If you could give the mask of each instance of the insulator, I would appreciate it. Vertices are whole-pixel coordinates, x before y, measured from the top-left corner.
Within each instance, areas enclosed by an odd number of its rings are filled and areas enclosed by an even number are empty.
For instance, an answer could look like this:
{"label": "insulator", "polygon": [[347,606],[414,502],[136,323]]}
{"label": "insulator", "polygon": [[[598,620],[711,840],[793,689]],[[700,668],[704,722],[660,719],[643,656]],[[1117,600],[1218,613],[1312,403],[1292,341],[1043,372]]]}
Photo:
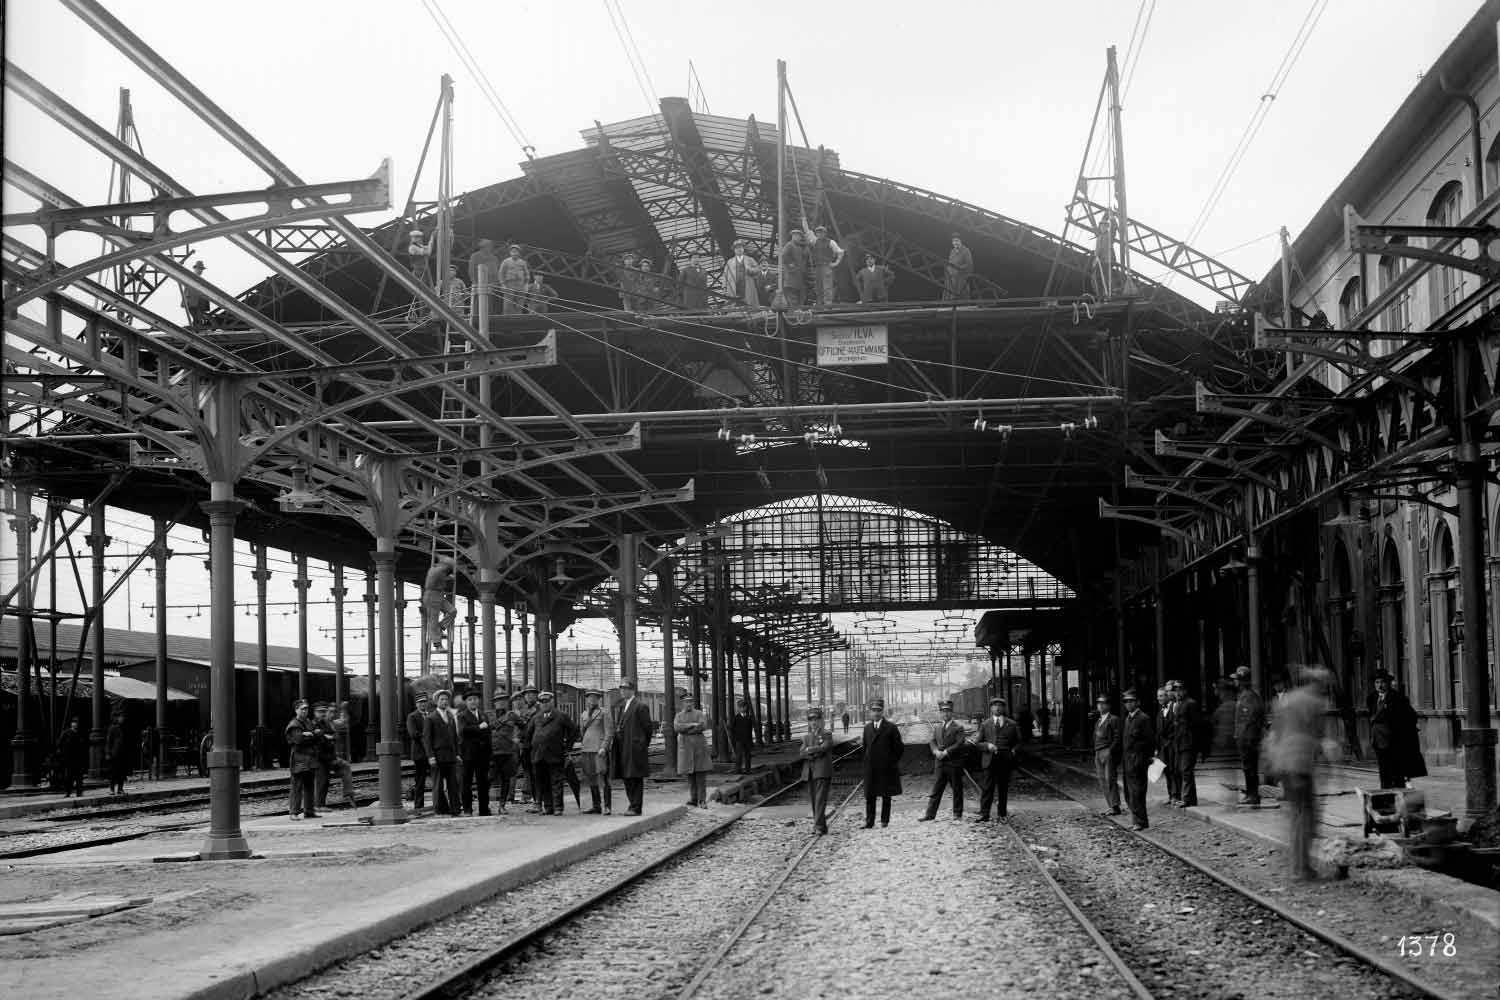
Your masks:
{"label": "insulator", "polygon": [[988,429],[988,424],[982,417],[974,419],[973,426],[974,430],[983,432]]}

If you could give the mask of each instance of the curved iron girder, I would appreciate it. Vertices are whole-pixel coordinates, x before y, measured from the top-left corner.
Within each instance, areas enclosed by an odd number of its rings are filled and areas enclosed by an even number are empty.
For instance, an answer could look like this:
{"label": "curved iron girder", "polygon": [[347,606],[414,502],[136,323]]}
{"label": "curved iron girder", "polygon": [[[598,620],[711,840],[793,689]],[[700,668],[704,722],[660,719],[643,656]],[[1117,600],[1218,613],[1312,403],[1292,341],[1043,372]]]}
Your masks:
{"label": "curved iron girder", "polygon": [[[1260,409],[1248,409],[1229,404],[1208,389],[1204,383],[1200,381],[1195,384],[1195,402],[1196,412],[1201,413],[1247,419],[1266,424],[1317,443],[1347,458],[1347,452],[1341,445],[1325,435],[1307,426],[1306,422]],[[1276,402],[1292,402],[1294,397],[1276,397]]]}
{"label": "curved iron girder", "polygon": [[[507,558],[558,529],[588,522],[607,516],[648,507],[691,502],[695,497],[693,480],[689,480],[684,487],[676,489],[653,490],[632,494],[601,494],[559,501],[550,501],[551,505],[564,505],[568,507],[581,503],[595,504],[593,508],[574,512],[560,521],[552,521],[548,515],[545,528],[518,539],[506,548],[505,554]],[[503,510],[510,511],[550,503],[541,501],[501,505]],[[617,504],[603,506],[609,500],[620,500]]]}
{"label": "curved iron girder", "polygon": [[1229,469],[1239,476],[1279,493],[1281,487],[1274,480],[1232,457],[1209,453],[1216,445],[1209,442],[1204,442],[1195,447],[1171,440],[1158,428],[1154,436],[1154,451],[1157,456],[1184,458],[1196,463],[1208,463]]}
{"label": "curved iron girder", "polygon": [[1230,509],[1208,499],[1208,495],[1193,492],[1179,487],[1176,480],[1169,477],[1159,477],[1145,476],[1135,473],[1131,467],[1126,466],[1124,472],[1124,485],[1126,489],[1138,489],[1179,498],[1227,518],[1232,516]]}
{"label": "curved iron girder", "polygon": [[[1182,527],[1165,520],[1155,514],[1172,512],[1172,508],[1119,506],[1108,503],[1102,497],[1098,499],[1100,519],[1129,521],[1153,527],[1180,539],[1189,544],[1196,544],[1196,539]],[[1188,510],[1180,508],[1176,512],[1191,514]]]}

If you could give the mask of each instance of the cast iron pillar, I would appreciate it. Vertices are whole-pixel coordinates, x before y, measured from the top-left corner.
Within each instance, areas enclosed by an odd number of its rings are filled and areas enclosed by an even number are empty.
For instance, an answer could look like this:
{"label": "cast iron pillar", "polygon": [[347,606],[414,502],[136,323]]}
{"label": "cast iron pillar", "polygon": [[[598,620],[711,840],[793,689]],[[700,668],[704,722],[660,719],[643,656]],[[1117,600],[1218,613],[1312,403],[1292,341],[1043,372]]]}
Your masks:
{"label": "cast iron pillar", "polygon": [[29,489],[17,485],[13,487],[10,526],[16,537],[16,557],[17,575],[20,582],[16,597],[16,609],[18,640],[18,693],[15,731],[10,742],[12,758],[11,787],[28,787],[37,785],[41,779],[40,757],[36,738],[31,729],[34,655],[33,622],[30,613],[33,607],[31,535],[38,521],[31,509],[32,495]]}
{"label": "cast iron pillar", "polygon": [[92,645],[91,670],[91,727],[89,733],[89,773],[92,778],[103,780],[106,776],[104,759],[108,708],[104,687],[105,629],[105,551],[112,540],[106,532],[107,509],[105,504],[101,501],[90,505],[91,530],[85,540],[91,551],[92,559],[92,619],[90,624]]}
{"label": "cast iron pillar", "polygon": [[673,563],[669,558],[657,573],[658,591],[661,598],[661,632],[663,647],[663,673],[664,701],[663,720],[664,759],[663,774],[670,777],[676,776],[677,734],[672,723],[678,711],[674,673],[674,619]]}
{"label": "cast iron pillar", "polygon": [[308,576],[307,559],[306,554],[296,554],[295,559],[296,576],[293,582],[297,592],[298,636],[298,699],[310,699],[308,633],[308,610],[307,595],[311,582]]}
{"label": "cast iron pillar", "polygon": [[[620,536],[618,547],[619,561],[617,577],[621,600],[619,639],[622,677],[632,678],[639,686],[637,671],[637,593],[639,585],[638,536],[633,533],[625,533]],[[666,728],[670,728],[672,720],[663,720]]]}
{"label": "cast iron pillar", "polygon": [[256,583],[257,606],[256,731],[258,739],[254,744],[260,748],[260,758],[250,762],[252,767],[265,768],[270,766],[269,692],[268,671],[267,599],[268,582],[272,574],[267,566],[268,554],[266,544],[262,541],[252,544],[257,564],[252,576]]}
{"label": "cast iron pillar", "polygon": [[498,666],[497,659],[496,626],[495,604],[499,582],[492,571],[481,569],[478,587],[480,607],[480,640],[482,644],[482,695],[485,711],[493,707],[493,701],[496,691]]}
{"label": "cast iron pillar", "polygon": [[763,747],[767,741],[768,725],[771,715],[769,701],[763,688],[763,652],[757,642],[753,655],[754,675],[754,706],[753,711],[754,725],[753,730],[756,746]]}
{"label": "cast iron pillar", "polygon": [[[408,602],[403,598],[393,600],[395,613],[394,626],[394,659],[398,676],[404,677],[406,671],[405,650],[405,612]],[[419,669],[419,675],[427,675],[429,660],[426,650],[423,649]],[[382,617],[385,613],[384,602],[382,598]],[[399,593],[398,589],[393,589],[393,595]],[[382,651],[382,663],[385,658]],[[393,581],[393,588],[397,586]]]}
{"label": "cast iron pillar", "polygon": [[400,606],[406,602],[396,602],[394,538],[377,538],[377,549],[372,556],[376,568],[379,617],[380,699],[380,738],[375,749],[379,765],[379,799],[372,811],[371,822],[376,825],[393,825],[405,823],[409,819],[402,803],[401,763],[403,748],[400,726],[402,664],[398,658],[398,619]]}
{"label": "cast iron pillar", "polygon": [[529,648],[529,618],[527,610],[523,607],[519,610],[520,624],[519,628],[520,634],[520,646],[522,670],[522,681],[523,687],[531,683]]}
{"label": "cast iron pillar", "polygon": [[378,599],[375,570],[371,567],[366,569],[366,591],[363,598],[366,604],[367,697],[364,715],[366,750],[366,759],[377,759],[380,734],[380,717],[378,710],[377,670],[378,666],[378,627],[377,623]]}
{"label": "cast iron pillar", "polygon": [[244,505],[233,498],[233,482],[215,481],[210,484],[210,500],[201,505],[210,521],[211,653],[210,695],[213,748],[207,755],[210,785],[210,827],[199,853],[200,860],[224,860],[250,857],[251,852],[240,823],[240,781],[241,755],[237,747],[235,679],[234,525]]}
{"label": "cast iron pillar", "polygon": [[1496,762],[1497,731],[1490,723],[1488,607],[1484,576],[1486,550],[1483,509],[1488,462],[1481,453],[1480,444],[1488,419],[1485,415],[1471,421],[1470,379],[1479,368],[1475,358],[1474,333],[1464,332],[1454,339],[1454,382],[1457,441],[1454,454],[1457,477],[1459,570],[1463,618],[1462,643],[1465,716],[1460,736],[1464,754],[1466,800],[1464,817],[1472,821],[1491,813],[1497,804]]}
{"label": "cast iron pillar", "polygon": [[166,519],[156,516],[154,523],[153,553],[155,564],[156,641],[155,646],[155,734],[152,744],[155,756],[151,764],[153,777],[160,778],[165,751],[171,742],[168,727],[167,633],[167,613],[168,597],[167,564],[172,554],[168,544],[168,527]]}
{"label": "cast iron pillar", "polygon": [[503,628],[505,635],[505,652],[506,664],[505,679],[507,697],[515,692],[512,664],[513,660],[513,634],[514,626],[512,622],[512,607],[508,604],[504,606]]}
{"label": "cast iron pillar", "polygon": [[334,578],[334,585],[330,591],[333,598],[335,622],[334,628],[336,673],[335,678],[334,700],[336,709],[341,708],[348,697],[345,658],[344,600],[348,593],[344,580],[344,567],[340,564],[334,563],[331,567]]}

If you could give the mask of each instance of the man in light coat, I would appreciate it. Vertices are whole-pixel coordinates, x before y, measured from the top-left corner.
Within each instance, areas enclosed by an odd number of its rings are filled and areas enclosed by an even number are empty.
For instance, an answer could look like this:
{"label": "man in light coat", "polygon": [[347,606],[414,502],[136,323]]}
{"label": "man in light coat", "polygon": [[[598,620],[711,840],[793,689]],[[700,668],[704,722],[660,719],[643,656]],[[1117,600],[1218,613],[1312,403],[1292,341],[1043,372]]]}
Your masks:
{"label": "man in light coat", "polygon": [[585,694],[585,704],[580,721],[581,738],[580,744],[583,775],[590,787],[591,807],[585,812],[597,814],[601,813],[611,815],[610,756],[615,737],[614,720],[610,712],[601,707],[603,696],[600,690],[587,690]]}
{"label": "man in light coat", "polygon": [[798,754],[803,762],[803,778],[808,784],[811,796],[812,814],[815,835],[827,834],[826,809],[833,768],[832,758],[833,738],[831,731],[825,729],[822,710],[812,706],[806,711],[807,731],[802,738]]}

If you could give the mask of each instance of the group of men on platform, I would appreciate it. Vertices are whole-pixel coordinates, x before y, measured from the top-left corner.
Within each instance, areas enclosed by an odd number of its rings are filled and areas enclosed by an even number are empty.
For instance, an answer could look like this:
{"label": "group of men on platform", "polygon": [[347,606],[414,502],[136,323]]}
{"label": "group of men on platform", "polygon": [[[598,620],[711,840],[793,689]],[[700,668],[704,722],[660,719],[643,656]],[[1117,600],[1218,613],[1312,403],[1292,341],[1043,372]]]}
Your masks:
{"label": "group of men on platform", "polygon": [[291,784],[289,796],[289,814],[292,819],[317,818],[317,809],[327,808],[330,780],[337,777],[341,783],[344,808],[354,808],[355,796],[351,765],[350,728],[347,701],[336,707],[325,701],[310,703],[304,698],[294,702],[294,716],[285,729]]}
{"label": "group of men on platform", "polygon": [[[427,778],[432,777],[434,814],[444,816],[473,815],[486,816],[506,812],[510,803],[528,804],[527,812],[556,816],[564,813],[565,787],[570,785],[581,807],[581,781],[571,761],[575,752],[591,795],[591,807],[582,812],[612,814],[611,777],[623,780],[628,804],[626,815],[641,815],[649,744],[656,728],[646,704],[636,696],[635,683],[627,678],[619,686],[620,700],[611,708],[605,707],[603,690],[586,690],[579,720],[558,709],[554,694],[529,684],[514,694],[496,691],[490,710],[482,710],[480,692],[467,691],[461,707],[453,708],[448,690],[419,696],[405,723],[415,769],[413,804],[418,811],[425,809]],[[516,789],[517,773],[525,776],[525,791]],[[493,792],[499,810],[491,809]]]}

